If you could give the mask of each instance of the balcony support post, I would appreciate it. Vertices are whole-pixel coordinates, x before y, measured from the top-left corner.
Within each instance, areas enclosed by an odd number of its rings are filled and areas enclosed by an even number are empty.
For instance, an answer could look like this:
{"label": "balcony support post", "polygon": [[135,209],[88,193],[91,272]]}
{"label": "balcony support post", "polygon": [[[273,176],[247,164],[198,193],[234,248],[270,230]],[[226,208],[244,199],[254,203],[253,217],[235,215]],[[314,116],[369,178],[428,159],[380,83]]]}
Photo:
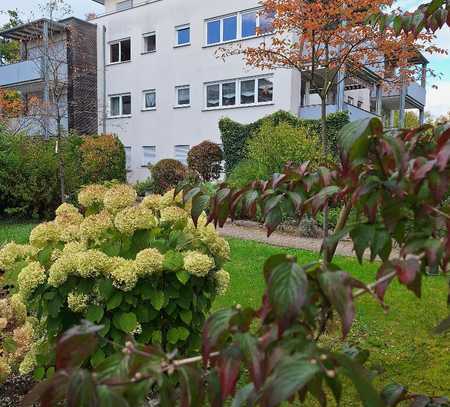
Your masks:
{"label": "balcony support post", "polygon": [[382,116],[382,86],[381,84],[377,84],[376,87],[376,111],[377,115]]}
{"label": "balcony support post", "polygon": [[422,125],[423,125],[425,121],[424,111],[423,107],[422,109],[419,109],[419,124]]}
{"label": "balcony support post", "polygon": [[389,113],[389,126],[391,129],[394,128],[395,120],[395,112],[394,110],[390,110]]}
{"label": "balcony support post", "polygon": [[305,107],[310,105],[310,88],[311,84],[310,80],[307,80],[305,84],[304,102]]}
{"label": "balcony support post", "polygon": [[337,109],[338,112],[342,112],[344,109],[344,105],[345,85],[345,75],[342,69],[338,72],[337,79],[337,95],[336,99]]}
{"label": "balcony support post", "polygon": [[422,65],[421,80],[421,85],[424,89],[426,87],[427,69],[427,63],[423,63]]}
{"label": "balcony support post", "polygon": [[43,55],[42,66],[44,82],[43,102],[44,104],[43,110],[45,117],[43,118],[43,122],[44,138],[47,139],[49,138],[49,79],[49,28],[48,21],[45,21],[43,27]]}
{"label": "balcony support post", "polygon": [[399,117],[398,128],[404,128],[405,114],[406,100],[407,86],[404,81],[405,80],[402,80],[401,87],[400,96]]}

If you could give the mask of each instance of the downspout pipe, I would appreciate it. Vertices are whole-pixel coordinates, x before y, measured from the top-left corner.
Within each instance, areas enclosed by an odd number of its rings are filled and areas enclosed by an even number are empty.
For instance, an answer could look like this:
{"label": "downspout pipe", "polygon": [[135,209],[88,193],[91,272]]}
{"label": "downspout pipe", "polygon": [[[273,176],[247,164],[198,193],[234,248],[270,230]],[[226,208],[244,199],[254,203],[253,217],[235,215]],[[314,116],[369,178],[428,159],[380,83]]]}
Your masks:
{"label": "downspout pipe", "polygon": [[103,87],[102,94],[103,92],[102,99],[103,97],[102,114],[102,130],[103,134],[106,134],[106,117],[107,113],[106,96],[106,28],[103,24],[102,29],[102,47],[103,71],[102,75]]}

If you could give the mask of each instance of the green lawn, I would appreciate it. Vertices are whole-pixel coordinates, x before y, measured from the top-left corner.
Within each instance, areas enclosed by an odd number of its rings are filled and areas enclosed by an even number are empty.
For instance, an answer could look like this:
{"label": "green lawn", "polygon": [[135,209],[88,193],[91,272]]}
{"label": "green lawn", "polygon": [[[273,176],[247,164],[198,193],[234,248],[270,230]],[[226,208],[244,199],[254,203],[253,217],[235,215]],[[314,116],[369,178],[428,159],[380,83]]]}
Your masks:
{"label": "green lawn", "polygon": [[[423,298],[419,300],[403,287],[395,282],[389,289],[386,300],[390,307],[389,313],[385,314],[378,304],[366,295],[358,300],[357,320],[347,342],[371,350],[370,366],[379,372],[375,382],[380,388],[392,381],[408,385],[412,390],[433,395],[450,394],[450,334],[435,336],[429,332],[447,313],[446,299],[448,287],[447,280],[443,277],[430,277],[423,280]],[[281,248],[253,242],[230,239],[232,258],[225,268],[230,272],[232,278],[230,290],[226,296],[217,299],[214,305],[215,309],[238,304],[255,307],[259,306],[264,287],[264,283],[261,270],[266,258],[274,254],[282,252],[296,255],[300,264],[316,259],[318,255],[311,252]],[[339,257],[335,262],[357,278],[367,282],[374,281],[377,265],[367,264],[361,266],[351,258]],[[33,225],[0,223],[0,244],[13,239],[24,244]],[[355,401],[352,389],[346,389],[347,394],[342,404],[344,406],[361,406]],[[340,334],[336,328],[336,332],[331,333],[323,339],[336,346],[341,346]]]}

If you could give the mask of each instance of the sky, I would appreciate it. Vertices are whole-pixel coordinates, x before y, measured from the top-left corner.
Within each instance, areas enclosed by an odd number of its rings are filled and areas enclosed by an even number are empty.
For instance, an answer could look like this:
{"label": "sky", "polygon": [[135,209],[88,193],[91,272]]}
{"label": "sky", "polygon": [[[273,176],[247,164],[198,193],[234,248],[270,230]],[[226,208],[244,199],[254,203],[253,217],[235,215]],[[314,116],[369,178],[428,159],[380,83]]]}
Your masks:
{"label": "sky", "polygon": [[[428,80],[427,104],[426,111],[430,112],[434,117],[444,114],[450,111],[450,55],[432,55],[427,57],[430,61],[430,68],[433,69],[438,76]],[[39,5],[44,1],[38,0],[0,0],[0,10],[17,9],[22,12],[26,19],[40,17],[39,10]],[[66,0],[66,3],[70,4],[74,15],[83,19],[89,13],[94,12],[98,14],[103,12],[103,7],[92,0]],[[446,49],[450,52],[450,28],[446,27],[437,33],[436,44],[442,48]],[[395,4],[405,10],[414,10],[421,1],[415,0],[400,0]],[[6,17],[0,13],[0,25],[6,21]],[[222,1],[220,0],[208,0],[211,1]]]}

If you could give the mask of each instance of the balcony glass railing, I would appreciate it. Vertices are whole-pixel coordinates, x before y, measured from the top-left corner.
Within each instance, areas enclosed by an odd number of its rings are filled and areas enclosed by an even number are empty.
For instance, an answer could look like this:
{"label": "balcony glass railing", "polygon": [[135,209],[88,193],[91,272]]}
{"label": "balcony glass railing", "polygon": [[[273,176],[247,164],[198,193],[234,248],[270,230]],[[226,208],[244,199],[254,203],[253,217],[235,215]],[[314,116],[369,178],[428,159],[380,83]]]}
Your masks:
{"label": "balcony glass railing", "polygon": [[40,59],[36,59],[21,62],[13,64],[0,66],[0,86],[11,86],[29,82],[41,80],[43,78]]}

